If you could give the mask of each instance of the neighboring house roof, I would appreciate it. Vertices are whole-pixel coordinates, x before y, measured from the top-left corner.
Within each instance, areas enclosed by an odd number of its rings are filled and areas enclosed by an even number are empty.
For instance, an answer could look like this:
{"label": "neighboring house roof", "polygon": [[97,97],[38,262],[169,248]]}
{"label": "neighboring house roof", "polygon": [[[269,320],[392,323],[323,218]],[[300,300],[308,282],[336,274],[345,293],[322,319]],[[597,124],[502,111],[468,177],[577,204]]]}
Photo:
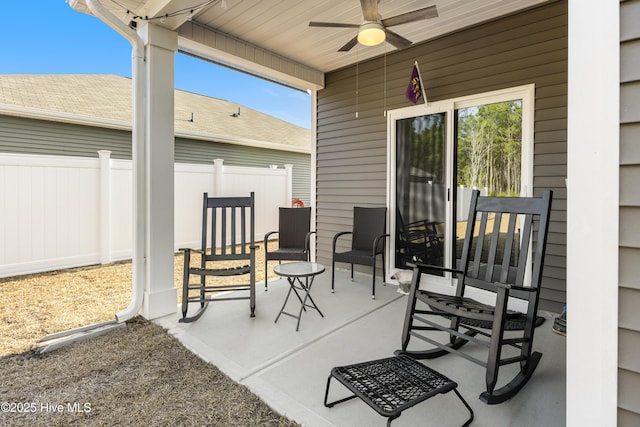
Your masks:
{"label": "neighboring house roof", "polygon": [[[96,126],[130,130],[132,116],[131,79],[115,75],[75,74],[30,75],[24,74],[0,75],[0,114],[10,115]],[[175,135],[179,137],[308,153],[310,152],[310,130],[295,125],[236,103],[175,89]],[[240,116],[232,116],[240,110]]]}

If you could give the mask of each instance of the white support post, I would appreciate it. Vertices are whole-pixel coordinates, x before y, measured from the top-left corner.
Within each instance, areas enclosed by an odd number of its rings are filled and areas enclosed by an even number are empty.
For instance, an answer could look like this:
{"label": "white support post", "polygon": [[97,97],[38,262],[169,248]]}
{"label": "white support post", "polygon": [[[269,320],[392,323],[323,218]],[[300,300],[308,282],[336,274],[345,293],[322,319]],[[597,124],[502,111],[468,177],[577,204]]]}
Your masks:
{"label": "white support post", "polygon": [[293,193],[292,189],[293,183],[293,172],[292,174],[293,165],[291,164],[285,164],[286,176],[286,202],[288,207],[290,205],[293,198]]}
{"label": "white support post", "polygon": [[138,30],[145,46],[146,95],[145,112],[146,129],[145,142],[147,171],[146,180],[147,195],[146,202],[146,225],[147,229],[146,246],[146,279],[142,311],[142,315],[149,320],[175,312],[177,308],[177,294],[174,282],[174,89],[174,57],[177,50],[177,33],[152,24],[148,24]]}
{"label": "white support post", "polygon": [[111,253],[111,163],[110,159],[111,151],[105,150],[98,150],[99,160],[100,186],[100,204],[99,208],[100,216],[100,260],[101,264],[108,264],[112,262]]}
{"label": "white support post", "polygon": [[567,309],[568,313],[566,371],[566,425],[570,427],[585,426],[616,426],[618,419],[618,353],[619,315],[618,310],[619,276],[620,112],[620,1],[568,0],[568,79],[567,180],[572,184],[567,186]]}

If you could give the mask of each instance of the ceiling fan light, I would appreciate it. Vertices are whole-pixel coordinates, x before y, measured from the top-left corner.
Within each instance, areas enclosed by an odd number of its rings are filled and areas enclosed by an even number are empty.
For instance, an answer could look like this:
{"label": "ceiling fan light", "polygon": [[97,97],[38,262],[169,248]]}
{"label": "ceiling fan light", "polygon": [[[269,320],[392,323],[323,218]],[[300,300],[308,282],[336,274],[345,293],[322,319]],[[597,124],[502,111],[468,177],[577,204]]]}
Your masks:
{"label": "ceiling fan light", "polygon": [[374,46],[379,44],[383,42],[386,37],[383,26],[377,22],[365,22],[360,28],[358,34],[357,39],[360,44],[367,46]]}

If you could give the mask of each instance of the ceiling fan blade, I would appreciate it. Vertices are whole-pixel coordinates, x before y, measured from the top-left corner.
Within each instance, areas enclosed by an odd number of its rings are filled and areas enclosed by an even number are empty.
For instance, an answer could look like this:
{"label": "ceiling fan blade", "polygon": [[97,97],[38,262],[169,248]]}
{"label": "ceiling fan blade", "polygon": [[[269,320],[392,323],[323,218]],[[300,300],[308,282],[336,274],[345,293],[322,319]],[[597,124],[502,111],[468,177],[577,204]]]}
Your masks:
{"label": "ceiling fan blade", "polygon": [[339,49],[338,52],[346,52],[350,50],[358,43],[357,36],[356,36]]}
{"label": "ceiling fan blade", "polygon": [[378,21],[378,0],[360,0],[363,16],[365,21]]}
{"label": "ceiling fan blade", "polygon": [[408,23],[413,22],[420,20],[434,18],[438,16],[437,7],[434,5],[425,8],[387,18],[382,20],[382,24],[386,27]]}
{"label": "ceiling fan blade", "polygon": [[358,24],[338,23],[324,22],[318,22],[312,21],[310,22],[309,23],[309,27],[327,27],[348,28],[358,28],[361,26]]}
{"label": "ceiling fan blade", "polygon": [[395,47],[399,49],[407,47],[413,43],[411,41],[385,28],[386,37],[386,41],[393,45]]}

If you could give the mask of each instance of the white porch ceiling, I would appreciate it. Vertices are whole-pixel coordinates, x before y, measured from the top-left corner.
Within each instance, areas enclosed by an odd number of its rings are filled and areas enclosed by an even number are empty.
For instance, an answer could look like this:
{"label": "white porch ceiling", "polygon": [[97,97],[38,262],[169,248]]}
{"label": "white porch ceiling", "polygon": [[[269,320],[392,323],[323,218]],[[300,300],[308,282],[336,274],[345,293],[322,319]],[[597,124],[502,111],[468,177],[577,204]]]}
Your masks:
{"label": "white porch ceiling", "polygon": [[[308,21],[322,21],[359,24],[363,20],[359,0],[217,0],[210,3],[205,0],[100,0],[103,5],[127,24],[135,16],[154,18],[154,23],[179,32],[189,51],[212,57],[216,52],[203,46],[201,51],[197,52],[202,36],[194,43],[190,40],[191,28],[210,33],[209,39],[219,36],[240,42],[244,46],[267,53],[324,73],[396,50],[393,46],[387,43],[372,47],[358,45],[348,52],[338,52],[339,48],[357,34],[357,28],[309,28]],[[393,31],[410,40],[415,44],[438,37],[451,32],[543,3],[549,0],[379,0],[379,12],[383,19],[432,5],[437,6],[439,16],[435,18],[391,27]],[[79,10],[84,10],[84,0],[71,0],[72,6]],[[245,63],[240,67],[246,69],[246,60],[252,61],[250,57],[241,58]],[[242,52],[227,51],[228,54],[242,56]],[[186,11],[176,16],[170,16],[177,11]],[[233,64],[226,55],[224,61]],[[189,13],[193,7],[194,13]]]}

